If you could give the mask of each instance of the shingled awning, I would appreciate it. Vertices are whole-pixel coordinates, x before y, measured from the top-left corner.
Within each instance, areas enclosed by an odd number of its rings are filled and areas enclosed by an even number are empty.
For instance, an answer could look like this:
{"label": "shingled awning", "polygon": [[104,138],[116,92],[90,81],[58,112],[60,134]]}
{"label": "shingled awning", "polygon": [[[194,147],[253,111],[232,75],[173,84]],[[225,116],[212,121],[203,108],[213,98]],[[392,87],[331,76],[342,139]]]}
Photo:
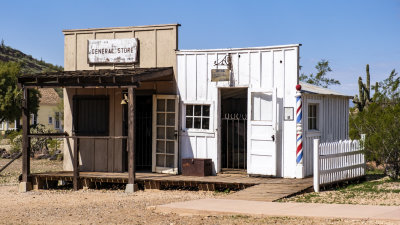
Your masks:
{"label": "shingled awning", "polygon": [[139,86],[140,82],[145,81],[173,81],[173,67],[163,67],[161,68],[145,68],[123,69],[112,69],[90,70],[66,71],[23,75],[18,78],[18,83],[23,87],[63,87],[67,88],[86,87],[120,87]]}

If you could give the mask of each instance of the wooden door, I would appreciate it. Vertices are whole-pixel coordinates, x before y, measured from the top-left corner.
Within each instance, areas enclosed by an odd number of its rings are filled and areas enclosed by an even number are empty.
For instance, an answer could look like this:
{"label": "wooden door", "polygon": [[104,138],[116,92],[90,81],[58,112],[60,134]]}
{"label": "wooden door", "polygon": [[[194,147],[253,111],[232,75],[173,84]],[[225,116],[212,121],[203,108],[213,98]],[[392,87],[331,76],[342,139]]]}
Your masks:
{"label": "wooden door", "polygon": [[276,130],[276,107],[277,103],[276,98],[276,92],[255,92],[249,91],[249,99],[250,103],[249,105],[248,134],[248,140],[247,144],[248,154],[248,173],[251,174],[272,175],[276,175],[276,137],[277,139]]}
{"label": "wooden door", "polygon": [[152,162],[152,171],[154,172],[178,174],[178,108],[179,100],[177,95],[153,95],[153,131],[152,155],[153,153]]}

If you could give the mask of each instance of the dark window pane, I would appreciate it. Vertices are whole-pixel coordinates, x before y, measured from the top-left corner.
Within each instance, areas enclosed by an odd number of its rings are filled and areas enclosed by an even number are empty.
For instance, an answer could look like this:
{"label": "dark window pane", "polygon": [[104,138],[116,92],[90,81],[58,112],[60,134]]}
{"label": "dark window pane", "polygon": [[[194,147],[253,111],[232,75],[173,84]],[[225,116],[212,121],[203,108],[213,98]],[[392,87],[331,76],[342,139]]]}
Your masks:
{"label": "dark window pane", "polygon": [[78,95],[73,97],[74,111],[73,121],[74,125],[74,130],[77,135],[82,135],[107,136],[109,131],[109,103],[108,96],[103,96],[99,95],[95,96],[80,96]]}
{"label": "dark window pane", "polygon": [[166,153],[173,154],[174,154],[175,150],[175,145],[174,141],[167,141],[166,144]]}
{"label": "dark window pane", "polygon": [[204,105],[203,108],[203,116],[207,116],[207,118],[210,114],[210,106],[206,105]]}
{"label": "dark window pane", "polygon": [[164,139],[165,137],[165,128],[163,127],[158,127],[157,130],[157,139]]}
{"label": "dark window pane", "polygon": [[203,106],[199,105],[195,105],[194,108],[194,115],[197,116],[201,116],[201,107]]}
{"label": "dark window pane", "polygon": [[209,118],[203,118],[202,129],[209,129]]}
{"label": "dark window pane", "polygon": [[156,144],[156,152],[159,153],[165,153],[165,142],[163,141],[157,141]]}
{"label": "dark window pane", "polygon": [[157,102],[157,111],[160,112],[165,112],[165,99],[158,99]]}
{"label": "dark window pane", "polygon": [[201,128],[201,118],[194,118],[194,128],[199,129]]}
{"label": "dark window pane", "polygon": [[175,100],[169,99],[167,101],[167,112],[175,112]]}
{"label": "dark window pane", "polygon": [[174,155],[166,155],[166,167],[170,168],[174,168]]}
{"label": "dark window pane", "polygon": [[186,128],[193,128],[193,118],[187,117],[186,120]]}
{"label": "dark window pane", "polygon": [[168,113],[167,116],[167,125],[172,126],[176,125],[175,124],[175,114],[173,113]]}
{"label": "dark window pane", "polygon": [[157,125],[165,125],[165,113],[157,113]]}
{"label": "dark window pane", "polygon": [[175,131],[173,127],[167,127],[166,130],[166,139],[170,140],[174,140],[174,131]]}
{"label": "dark window pane", "polygon": [[189,116],[193,116],[193,105],[186,105],[186,115]]}
{"label": "dark window pane", "polygon": [[163,154],[157,154],[156,157],[156,166],[161,167],[165,167],[165,155]]}

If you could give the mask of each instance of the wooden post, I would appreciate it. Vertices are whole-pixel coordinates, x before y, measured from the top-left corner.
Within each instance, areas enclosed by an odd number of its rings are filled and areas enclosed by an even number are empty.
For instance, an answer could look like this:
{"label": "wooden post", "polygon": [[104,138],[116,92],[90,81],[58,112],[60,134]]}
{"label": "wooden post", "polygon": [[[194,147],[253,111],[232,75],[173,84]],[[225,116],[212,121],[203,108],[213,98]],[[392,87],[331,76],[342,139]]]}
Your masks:
{"label": "wooden post", "polygon": [[74,138],[74,145],[73,162],[73,188],[75,191],[79,190],[80,185],[79,182],[79,138]]}
{"label": "wooden post", "polygon": [[128,153],[128,184],[127,184],[125,192],[130,193],[134,192],[135,190],[135,106],[135,98],[136,98],[135,94],[135,90],[133,87],[129,87],[128,90],[128,139],[127,143]]}
{"label": "wooden post", "polygon": [[32,189],[31,183],[27,181],[30,174],[30,138],[28,137],[29,133],[29,117],[30,119],[29,112],[29,89],[28,89],[24,87],[23,90],[22,114],[22,119],[23,123],[22,126],[23,131],[22,132],[22,181],[19,186],[19,192],[24,192],[28,191]]}
{"label": "wooden post", "polygon": [[313,147],[314,155],[313,160],[314,160],[313,164],[314,168],[314,173],[313,178],[314,182],[313,187],[314,185],[314,190],[315,192],[319,192],[320,188],[320,176],[319,172],[320,172],[319,148],[320,140],[318,139],[314,139]]}

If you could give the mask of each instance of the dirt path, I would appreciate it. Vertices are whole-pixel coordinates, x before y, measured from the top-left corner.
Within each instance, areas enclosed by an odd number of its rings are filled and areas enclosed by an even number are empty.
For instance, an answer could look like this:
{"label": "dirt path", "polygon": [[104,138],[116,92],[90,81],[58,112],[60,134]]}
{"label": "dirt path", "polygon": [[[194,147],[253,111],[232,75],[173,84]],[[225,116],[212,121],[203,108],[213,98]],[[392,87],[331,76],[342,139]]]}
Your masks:
{"label": "dirt path", "polygon": [[[164,214],[155,212],[155,206],[175,202],[208,198],[225,198],[230,196],[222,193],[168,190],[168,191],[153,190],[139,191],[132,194],[125,194],[123,190],[82,190],[75,192],[71,190],[45,190],[17,193],[17,179],[21,169],[21,160],[17,160],[0,175],[0,224],[169,224],[284,224],[392,224],[386,221],[374,221],[308,218],[288,217],[254,217],[238,215],[226,216],[182,216],[172,213]],[[37,160],[32,160],[32,171],[41,172],[45,171],[60,170],[62,163],[57,161]],[[0,166],[9,161],[0,159]]]}
{"label": "dirt path", "polygon": [[383,221],[342,220],[340,219],[311,219],[291,217],[253,217],[236,215],[232,216],[180,216],[173,213],[165,214],[157,213],[152,206],[162,204],[173,202],[207,198],[221,198],[226,197],[225,194],[210,192],[172,191],[162,191],[156,190],[140,191],[133,194],[126,194],[121,190],[83,190],[75,192],[68,190],[51,190],[33,191],[26,193],[18,193],[16,185],[8,186],[0,186],[0,200],[1,204],[0,213],[0,224],[361,224],[389,224]]}

